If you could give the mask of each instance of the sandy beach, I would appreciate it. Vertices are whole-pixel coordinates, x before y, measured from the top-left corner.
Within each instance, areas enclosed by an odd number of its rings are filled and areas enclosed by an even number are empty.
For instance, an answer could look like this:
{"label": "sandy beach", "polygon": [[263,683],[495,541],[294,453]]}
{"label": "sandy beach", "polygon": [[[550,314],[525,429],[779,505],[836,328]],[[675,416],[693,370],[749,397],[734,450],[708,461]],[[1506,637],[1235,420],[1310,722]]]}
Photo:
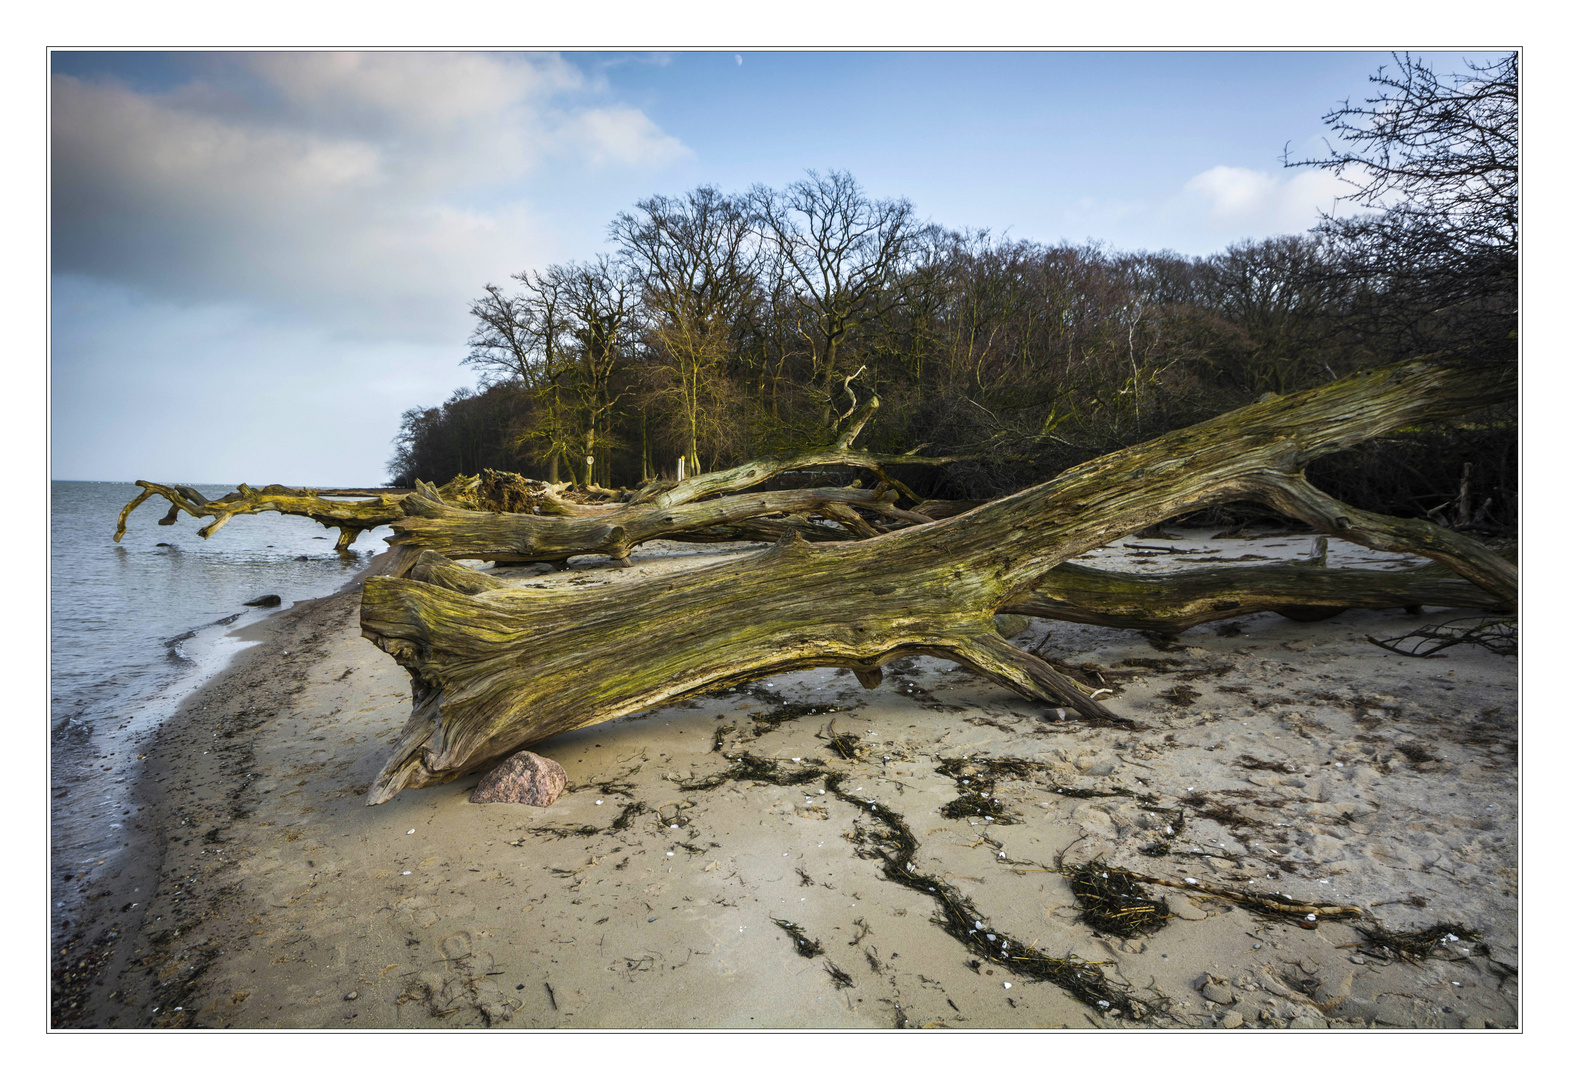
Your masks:
{"label": "sandy beach", "polygon": [[[1013,638],[1092,684],[1131,726],[1093,726],[1027,701],[946,661],[924,658],[893,665],[875,690],[840,669],[805,670],[560,737],[530,748],[564,765],[572,786],[549,808],[469,803],[478,775],[367,807],[364,794],[408,716],[409,680],[395,662],[359,635],[357,588],[283,611],[246,632],[258,642],[187,700],[140,764],[145,813],[130,864],[99,884],[83,930],[58,960],[70,978],[56,998],[56,1027],[749,1029],[942,1028],[1515,1028],[1518,1024],[1518,679],[1515,659],[1464,646],[1426,660],[1401,657],[1369,644],[1463,612],[1351,612],[1310,624],[1265,614],[1199,627],[1172,641],[1121,630],[1028,620]],[[1213,530],[1182,530],[1175,541],[1122,540],[1084,557],[1101,569],[1181,570],[1198,561],[1306,558],[1311,534],[1212,540]],[[566,573],[514,570],[531,587],[586,588],[753,551],[654,542],[623,569],[581,558]],[[1090,926],[1072,873],[1087,866],[1157,917],[1131,937]],[[1330,540],[1329,565],[1394,568],[1412,561]],[[1443,929],[1407,955],[1368,939],[1369,926],[1390,934]]]}

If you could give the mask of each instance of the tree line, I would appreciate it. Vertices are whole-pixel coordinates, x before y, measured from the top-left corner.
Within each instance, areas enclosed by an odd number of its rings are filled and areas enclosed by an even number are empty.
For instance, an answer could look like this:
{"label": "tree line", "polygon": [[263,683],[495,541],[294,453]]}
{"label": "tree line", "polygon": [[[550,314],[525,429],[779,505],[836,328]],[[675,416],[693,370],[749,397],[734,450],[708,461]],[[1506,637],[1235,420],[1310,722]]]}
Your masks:
{"label": "tree line", "polygon": [[[508,286],[488,285],[474,302],[466,362],[480,373],[480,387],[405,413],[389,469],[396,486],[496,467],[585,487],[616,487],[831,442],[854,410],[875,395],[881,407],[860,441],[872,451],[970,455],[967,462],[909,478],[941,497],[986,497],[1039,481],[1080,462],[1271,394],[1283,394],[1412,356],[1448,351],[1513,363],[1517,349],[1517,57],[1441,77],[1408,56],[1374,75],[1375,97],[1325,116],[1337,140],[1323,157],[1285,161],[1288,166],[1332,169],[1356,186],[1361,215],[1327,218],[1307,234],[1244,241],[1208,258],[1018,240],[921,221],[908,199],[874,197],[846,172],[810,173],[786,188],[725,192],[709,186],[641,201],[610,223],[608,253],[516,274]],[[1463,471],[1471,488],[1491,492],[1494,523],[1513,521],[1513,413],[1401,433],[1365,447],[1353,461],[1322,463],[1319,482],[1387,511],[1436,513],[1453,500]]]}

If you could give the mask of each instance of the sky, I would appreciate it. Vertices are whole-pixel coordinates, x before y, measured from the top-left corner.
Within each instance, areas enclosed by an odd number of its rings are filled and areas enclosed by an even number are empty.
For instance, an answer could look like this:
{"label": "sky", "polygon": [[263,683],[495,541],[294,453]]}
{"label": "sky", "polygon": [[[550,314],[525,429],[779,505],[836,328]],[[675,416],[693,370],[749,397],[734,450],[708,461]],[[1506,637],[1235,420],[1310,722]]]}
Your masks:
{"label": "sky", "polygon": [[[1381,51],[830,51],[722,51],[650,52],[52,52],[50,56],[50,474],[54,479],[350,486],[382,483],[403,410],[437,405],[478,374],[462,364],[474,297],[514,274],[607,251],[607,225],[641,199],[709,183],[726,190],[789,185],[809,169],[849,171],[873,197],[908,197],[921,217],[952,228],[984,228],[1008,238],[1207,255],[1249,238],[1305,231],[1347,190],[1325,170],[1283,167],[1282,158],[1322,152],[1331,108],[1369,95],[1368,77],[1391,58]],[[1439,72],[1463,70],[1461,53],[1421,54]]]}

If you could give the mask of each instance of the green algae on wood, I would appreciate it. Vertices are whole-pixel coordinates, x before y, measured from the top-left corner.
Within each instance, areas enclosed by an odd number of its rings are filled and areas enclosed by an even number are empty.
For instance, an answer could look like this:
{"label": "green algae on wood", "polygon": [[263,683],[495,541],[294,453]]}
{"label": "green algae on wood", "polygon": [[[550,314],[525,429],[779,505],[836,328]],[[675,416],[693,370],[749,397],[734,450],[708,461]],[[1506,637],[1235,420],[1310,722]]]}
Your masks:
{"label": "green algae on wood", "polygon": [[429,581],[371,577],[364,586],[361,630],[411,672],[415,708],[369,797],[376,804],[405,787],[445,782],[554,734],[643,711],[679,699],[786,671],[826,665],[868,672],[907,655],[924,654],[954,661],[1034,700],[1073,708],[1089,720],[1114,721],[1119,718],[1047,662],[1014,647],[998,634],[992,616],[1022,606],[1062,562],[1154,523],[1221,502],[1257,500],[1362,546],[1426,555],[1508,606],[1516,599],[1515,565],[1476,541],[1433,525],[1364,513],[1312,488],[1300,471],[1313,459],[1410,423],[1450,416],[1514,398],[1514,368],[1464,361],[1418,360],[1337,380],[1324,387],[1252,405],[1086,463],[1046,483],[953,517],[859,541],[812,545],[792,536],[763,552],[673,575],[577,591],[492,590],[472,595]]}

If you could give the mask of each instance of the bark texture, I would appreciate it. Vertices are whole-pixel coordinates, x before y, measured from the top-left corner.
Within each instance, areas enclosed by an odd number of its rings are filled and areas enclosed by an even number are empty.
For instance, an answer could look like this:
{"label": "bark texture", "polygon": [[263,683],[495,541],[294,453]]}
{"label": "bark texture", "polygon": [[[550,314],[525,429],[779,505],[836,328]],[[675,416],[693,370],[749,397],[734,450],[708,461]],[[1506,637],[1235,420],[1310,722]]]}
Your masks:
{"label": "bark texture", "polygon": [[427,566],[426,580],[372,577],[364,585],[362,632],[411,672],[415,706],[403,733],[368,796],[376,804],[404,788],[447,781],[551,735],[645,710],[679,698],[789,670],[841,665],[869,673],[895,658],[920,653],[952,659],[1033,699],[1071,707],[1090,720],[1115,720],[1113,714],[1047,663],[1008,644],[992,620],[998,611],[1026,610],[1054,569],[1068,559],[1157,522],[1216,503],[1253,499],[1367,547],[1426,555],[1505,606],[1514,604],[1517,586],[1514,564],[1474,541],[1431,525],[1368,514],[1333,500],[1307,483],[1301,472],[1312,459],[1404,425],[1450,416],[1514,397],[1513,368],[1466,362],[1419,360],[1347,377],[1319,389],[1256,404],[1084,464],[1044,484],[944,520],[916,525],[858,542],[813,545],[789,536],[767,551],[668,577],[573,591],[492,590],[472,595],[447,586]]}

